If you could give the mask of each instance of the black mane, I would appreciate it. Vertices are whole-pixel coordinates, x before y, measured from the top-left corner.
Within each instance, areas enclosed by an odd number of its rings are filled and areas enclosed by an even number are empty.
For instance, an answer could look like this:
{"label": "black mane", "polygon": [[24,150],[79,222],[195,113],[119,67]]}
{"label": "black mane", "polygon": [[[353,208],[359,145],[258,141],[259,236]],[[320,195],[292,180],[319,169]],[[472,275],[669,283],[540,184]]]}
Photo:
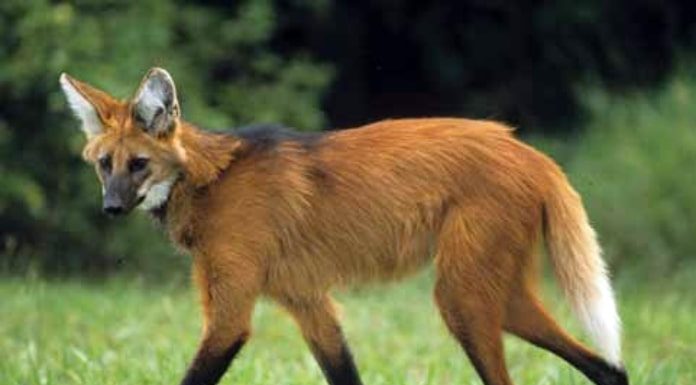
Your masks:
{"label": "black mane", "polygon": [[285,126],[278,124],[254,124],[233,129],[228,132],[246,142],[252,152],[271,150],[282,143],[289,142],[295,142],[308,149],[315,145],[323,135],[321,132],[299,132]]}

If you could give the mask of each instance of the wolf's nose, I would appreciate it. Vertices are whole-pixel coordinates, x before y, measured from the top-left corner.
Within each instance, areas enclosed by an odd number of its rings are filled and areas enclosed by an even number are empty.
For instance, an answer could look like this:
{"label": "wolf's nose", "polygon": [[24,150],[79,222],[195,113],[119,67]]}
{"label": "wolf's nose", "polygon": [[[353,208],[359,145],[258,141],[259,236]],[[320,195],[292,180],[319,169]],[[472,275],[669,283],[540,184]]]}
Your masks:
{"label": "wolf's nose", "polygon": [[123,213],[123,206],[119,205],[104,205],[103,210],[106,214],[113,215],[118,215]]}

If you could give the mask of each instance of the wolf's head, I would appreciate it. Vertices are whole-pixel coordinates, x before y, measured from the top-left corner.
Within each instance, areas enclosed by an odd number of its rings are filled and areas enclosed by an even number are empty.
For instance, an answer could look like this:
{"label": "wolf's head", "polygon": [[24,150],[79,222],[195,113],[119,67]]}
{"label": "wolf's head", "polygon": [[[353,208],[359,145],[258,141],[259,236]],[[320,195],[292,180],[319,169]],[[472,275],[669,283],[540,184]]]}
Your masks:
{"label": "wolf's head", "polygon": [[103,210],[110,215],[126,214],[137,206],[148,210],[158,208],[166,202],[173,186],[180,174],[186,154],[180,143],[180,109],[175,85],[169,73],[162,68],[153,68],[148,72],[130,100],[117,100],[104,92],[64,74],[60,78],[60,83],[72,110],[82,123],[82,128],[88,140],[83,152],[84,158],[95,166],[103,190]]}

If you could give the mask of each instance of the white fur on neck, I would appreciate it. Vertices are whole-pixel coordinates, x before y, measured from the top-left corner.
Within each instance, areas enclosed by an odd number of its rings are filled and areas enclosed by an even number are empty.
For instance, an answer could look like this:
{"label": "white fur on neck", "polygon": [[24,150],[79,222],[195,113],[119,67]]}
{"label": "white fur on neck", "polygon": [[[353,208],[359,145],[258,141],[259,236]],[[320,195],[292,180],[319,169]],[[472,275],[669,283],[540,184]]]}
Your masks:
{"label": "white fur on neck", "polygon": [[60,76],[60,83],[69,105],[74,113],[82,122],[82,129],[88,137],[91,137],[97,135],[102,132],[103,128],[100,120],[94,107],[72,84],[65,73]]}
{"label": "white fur on neck", "polygon": [[176,180],[175,176],[155,184],[150,187],[146,194],[145,198],[138,208],[145,210],[152,210],[160,207],[168,201],[172,188]]}

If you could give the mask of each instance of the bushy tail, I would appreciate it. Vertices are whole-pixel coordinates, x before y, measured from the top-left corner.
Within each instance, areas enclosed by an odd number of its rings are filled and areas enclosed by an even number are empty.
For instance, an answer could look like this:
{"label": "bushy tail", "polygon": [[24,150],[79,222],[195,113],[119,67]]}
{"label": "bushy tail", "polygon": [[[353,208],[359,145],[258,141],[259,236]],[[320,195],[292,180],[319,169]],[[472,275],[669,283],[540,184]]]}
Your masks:
{"label": "bushy tail", "polygon": [[545,212],[546,216],[545,237],[548,251],[559,283],[584,327],[600,350],[606,360],[617,366],[621,366],[621,326],[607,270],[601,255],[601,249],[596,239],[596,234],[590,225],[580,197],[562,174],[553,178],[555,187],[546,199]]}

